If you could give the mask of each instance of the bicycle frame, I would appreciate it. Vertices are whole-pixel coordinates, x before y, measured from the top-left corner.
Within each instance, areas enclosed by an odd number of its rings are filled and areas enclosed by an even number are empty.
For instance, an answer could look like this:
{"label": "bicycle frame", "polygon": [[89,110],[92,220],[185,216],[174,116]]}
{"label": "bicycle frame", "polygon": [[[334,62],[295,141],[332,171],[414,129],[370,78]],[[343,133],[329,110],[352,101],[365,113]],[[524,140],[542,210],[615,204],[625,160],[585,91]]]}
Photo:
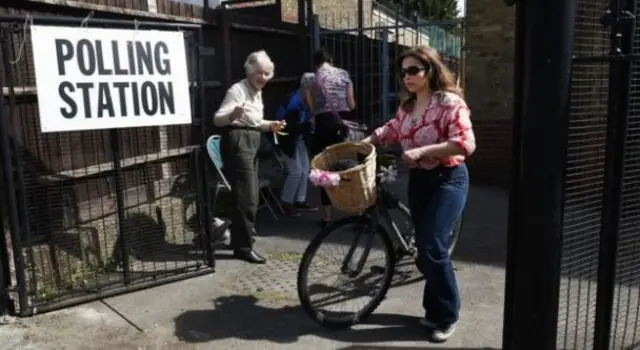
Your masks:
{"label": "bicycle frame", "polygon": [[341,272],[353,277],[360,274],[368,257],[376,231],[380,226],[395,244],[399,244],[401,249],[406,252],[411,249],[408,243],[398,228],[390,214],[390,210],[398,207],[402,205],[398,198],[387,190],[384,185],[377,179],[376,181],[378,194],[376,204],[368,209],[363,213],[363,217],[366,218],[369,224],[365,232],[367,233],[365,249],[358,262],[355,269],[350,269],[350,263],[363,231],[357,233],[343,261]]}

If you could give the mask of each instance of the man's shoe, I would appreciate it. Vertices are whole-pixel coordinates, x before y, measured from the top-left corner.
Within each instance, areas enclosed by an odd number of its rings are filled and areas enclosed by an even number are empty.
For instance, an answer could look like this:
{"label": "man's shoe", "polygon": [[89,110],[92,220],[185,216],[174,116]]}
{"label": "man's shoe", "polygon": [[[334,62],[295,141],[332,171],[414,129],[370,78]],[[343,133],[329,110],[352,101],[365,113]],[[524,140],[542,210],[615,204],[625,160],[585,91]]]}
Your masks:
{"label": "man's shoe", "polygon": [[283,202],[282,205],[285,215],[290,216],[299,216],[301,215],[297,208],[293,205],[288,203]]}
{"label": "man's shoe", "polygon": [[300,211],[308,212],[313,211],[319,210],[318,209],[318,207],[316,207],[312,206],[305,202],[297,202],[294,207]]}
{"label": "man's shoe", "polygon": [[263,257],[255,251],[251,249],[235,249],[233,255],[236,258],[254,264],[265,264],[266,262],[265,258]]}

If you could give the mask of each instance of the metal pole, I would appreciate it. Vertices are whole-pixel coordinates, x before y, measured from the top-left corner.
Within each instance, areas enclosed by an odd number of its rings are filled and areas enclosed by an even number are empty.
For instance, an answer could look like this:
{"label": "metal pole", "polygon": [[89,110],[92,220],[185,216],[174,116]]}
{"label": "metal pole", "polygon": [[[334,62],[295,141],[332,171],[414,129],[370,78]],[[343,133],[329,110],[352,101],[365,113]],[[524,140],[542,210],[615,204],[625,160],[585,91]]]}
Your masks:
{"label": "metal pole", "polygon": [[364,114],[364,101],[366,98],[365,93],[366,79],[367,73],[365,69],[368,66],[365,60],[364,29],[364,0],[357,0],[357,21],[358,25],[356,58],[355,75],[355,80],[356,110],[357,120],[363,121]]}
{"label": "metal pole", "polygon": [[321,32],[319,17],[318,15],[314,15],[313,18],[313,41],[314,39],[313,46],[313,51],[312,53],[320,49],[320,30]]}
{"label": "metal pole", "polygon": [[622,0],[611,0],[608,11],[603,18],[603,23],[607,26],[611,26],[610,39],[611,44],[609,78],[606,150],[604,183],[598,266],[598,281],[597,288],[594,330],[594,350],[606,350],[610,348],[612,317],[616,279],[616,271],[622,203],[622,180],[624,175],[629,103],[629,92],[631,88],[631,63],[629,58],[624,58],[624,55],[631,54],[634,40],[634,25],[635,1],[624,1],[629,8],[624,8]]}
{"label": "metal pole", "polygon": [[[0,315],[3,315],[9,312],[13,313],[12,303],[8,293],[8,289],[11,285],[11,271],[10,266],[11,264],[9,254],[9,248],[7,244],[4,221],[5,215],[5,209],[9,206],[4,207],[4,203],[0,207],[0,227],[2,227],[2,235],[0,238]],[[0,97],[0,119],[4,120],[3,109],[4,111],[3,103],[4,99]],[[3,166],[1,170],[3,174],[8,171],[13,171],[10,169],[5,168],[3,163]],[[4,127],[0,132],[4,133]]]}
{"label": "metal pole", "polygon": [[[212,199],[207,182],[210,178],[206,164],[207,160],[206,152],[199,149],[193,154],[195,162],[194,166],[196,174],[196,196],[199,219],[203,230],[204,239],[204,243],[205,255],[205,260],[208,266],[215,268],[214,250],[212,246],[212,222],[211,218],[214,217],[216,196]],[[204,31],[201,27],[198,31],[198,49],[197,66],[198,96],[200,111],[194,127],[199,128],[201,133],[199,136],[201,146],[206,148],[206,140],[211,133],[209,129],[209,123],[207,119],[208,113],[208,102],[204,78],[205,70],[204,57],[213,57],[213,55],[205,55]]]}
{"label": "metal pole", "polygon": [[130,272],[130,265],[129,254],[126,235],[126,227],[125,223],[126,219],[124,192],[124,177],[122,173],[121,166],[122,153],[120,146],[120,139],[117,128],[109,131],[109,132],[112,155],[113,167],[113,179],[115,186],[116,211],[118,220],[118,241],[120,246],[116,247],[120,250],[122,262],[122,272],[124,285],[129,285],[131,281]]}
{"label": "metal pole", "polygon": [[516,227],[518,220],[518,212],[517,207],[520,178],[520,172],[522,129],[523,97],[523,69],[525,57],[525,44],[526,13],[524,4],[517,4],[516,9],[515,40],[514,83],[513,117],[511,130],[512,134],[511,149],[511,158],[509,202],[507,237],[506,271],[505,284],[505,297],[503,315],[503,330],[502,341],[504,349],[509,349],[508,345],[512,344],[514,327],[514,302],[515,286],[514,281],[517,275],[516,256]]}
{"label": "metal pole", "polygon": [[389,108],[389,90],[390,86],[389,77],[389,46],[388,37],[389,33],[386,29],[380,32],[382,37],[381,48],[382,53],[381,56],[380,71],[381,81],[381,121],[385,122],[389,119],[390,115]]}
{"label": "metal pole", "polygon": [[[307,24],[306,13],[306,5],[305,0],[298,0],[298,30],[300,50],[300,57],[303,58],[307,57],[308,53],[310,50],[308,46],[309,42],[307,39],[309,27],[308,29],[306,25]],[[304,59],[300,60],[301,64],[300,71],[301,74],[308,71],[310,66],[308,61]]]}
{"label": "metal pole", "polygon": [[[313,4],[313,0],[306,0],[307,10],[307,30],[311,31],[311,36],[309,39],[309,49],[308,56],[309,66],[312,67],[313,65],[313,59],[312,59],[314,51],[319,47],[319,37],[317,36],[315,31],[317,25],[319,28],[319,21],[318,16],[314,14]],[[317,40],[317,46],[315,45]]]}
{"label": "metal pole", "polygon": [[224,48],[223,53],[223,70],[224,74],[223,79],[225,89],[229,88],[233,82],[233,78],[232,74],[233,70],[233,63],[231,45],[231,24],[230,13],[223,5],[220,11],[220,18],[221,28],[220,33],[222,37],[221,40]]}
{"label": "metal pole", "polygon": [[[519,3],[528,19],[524,25],[524,59],[522,78],[524,82],[521,99],[522,109],[515,113],[521,116],[521,138],[519,144],[511,146],[520,150],[513,163],[518,164],[515,201],[510,203],[510,264],[507,268],[510,280],[507,291],[510,326],[509,338],[502,348],[514,350],[556,350],[560,273],[560,264],[562,245],[564,186],[568,120],[571,75],[572,49],[576,0],[538,0]],[[545,142],[540,142],[540,135],[545,135]],[[540,176],[540,169],[544,169],[546,176]]]}
{"label": "metal pole", "polygon": [[[4,113],[3,98],[0,98],[0,157],[2,161],[3,188],[8,210],[9,227],[11,236],[13,255],[16,271],[16,280],[18,288],[18,300],[20,313],[24,313],[28,308],[28,299],[26,281],[26,266],[23,252],[21,231],[19,222],[18,203],[16,196],[16,188],[14,178],[14,165],[11,158],[11,150],[16,149],[11,145],[10,138],[10,126]],[[7,45],[9,44],[3,32],[0,42],[3,57],[11,57]],[[0,76],[0,86],[8,86],[12,91],[12,83],[3,81],[1,74]],[[11,72],[8,59],[4,59],[4,67],[5,73]],[[4,75],[10,79],[10,73]],[[4,239],[4,228],[3,230],[3,241]]]}

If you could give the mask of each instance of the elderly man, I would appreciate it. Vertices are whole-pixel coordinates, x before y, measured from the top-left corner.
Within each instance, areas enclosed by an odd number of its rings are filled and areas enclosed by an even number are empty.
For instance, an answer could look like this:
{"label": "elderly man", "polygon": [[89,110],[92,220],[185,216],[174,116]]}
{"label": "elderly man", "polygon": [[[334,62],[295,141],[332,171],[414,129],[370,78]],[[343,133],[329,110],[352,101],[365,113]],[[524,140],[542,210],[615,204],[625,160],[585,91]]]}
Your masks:
{"label": "elderly man", "polygon": [[287,124],[283,121],[264,121],[262,96],[261,91],[274,74],[274,64],[265,51],[258,51],[250,54],[247,58],[244,66],[247,77],[231,86],[228,90],[220,107],[214,116],[214,124],[223,129],[221,147],[222,156],[225,164],[224,171],[232,189],[231,198],[231,239],[230,246],[233,250],[235,257],[251,263],[261,264],[265,263],[265,259],[253,249],[252,236],[255,225],[256,214],[259,202],[258,169],[258,162],[257,153],[260,146],[262,132],[274,132],[282,130]]}

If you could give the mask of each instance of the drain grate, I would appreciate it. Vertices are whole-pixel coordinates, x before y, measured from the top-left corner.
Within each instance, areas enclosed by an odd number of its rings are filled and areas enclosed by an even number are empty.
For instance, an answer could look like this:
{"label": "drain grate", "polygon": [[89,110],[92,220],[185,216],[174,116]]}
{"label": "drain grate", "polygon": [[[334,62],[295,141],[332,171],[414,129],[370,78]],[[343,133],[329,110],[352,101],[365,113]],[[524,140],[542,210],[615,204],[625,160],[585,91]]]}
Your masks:
{"label": "drain grate", "polygon": [[272,257],[268,257],[267,263],[263,265],[247,265],[246,269],[240,271],[233,276],[231,288],[239,293],[253,295],[263,300],[286,300],[297,299],[297,288],[296,281],[299,263],[299,258],[295,259],[290,255],[285,259],[279,256]]}

